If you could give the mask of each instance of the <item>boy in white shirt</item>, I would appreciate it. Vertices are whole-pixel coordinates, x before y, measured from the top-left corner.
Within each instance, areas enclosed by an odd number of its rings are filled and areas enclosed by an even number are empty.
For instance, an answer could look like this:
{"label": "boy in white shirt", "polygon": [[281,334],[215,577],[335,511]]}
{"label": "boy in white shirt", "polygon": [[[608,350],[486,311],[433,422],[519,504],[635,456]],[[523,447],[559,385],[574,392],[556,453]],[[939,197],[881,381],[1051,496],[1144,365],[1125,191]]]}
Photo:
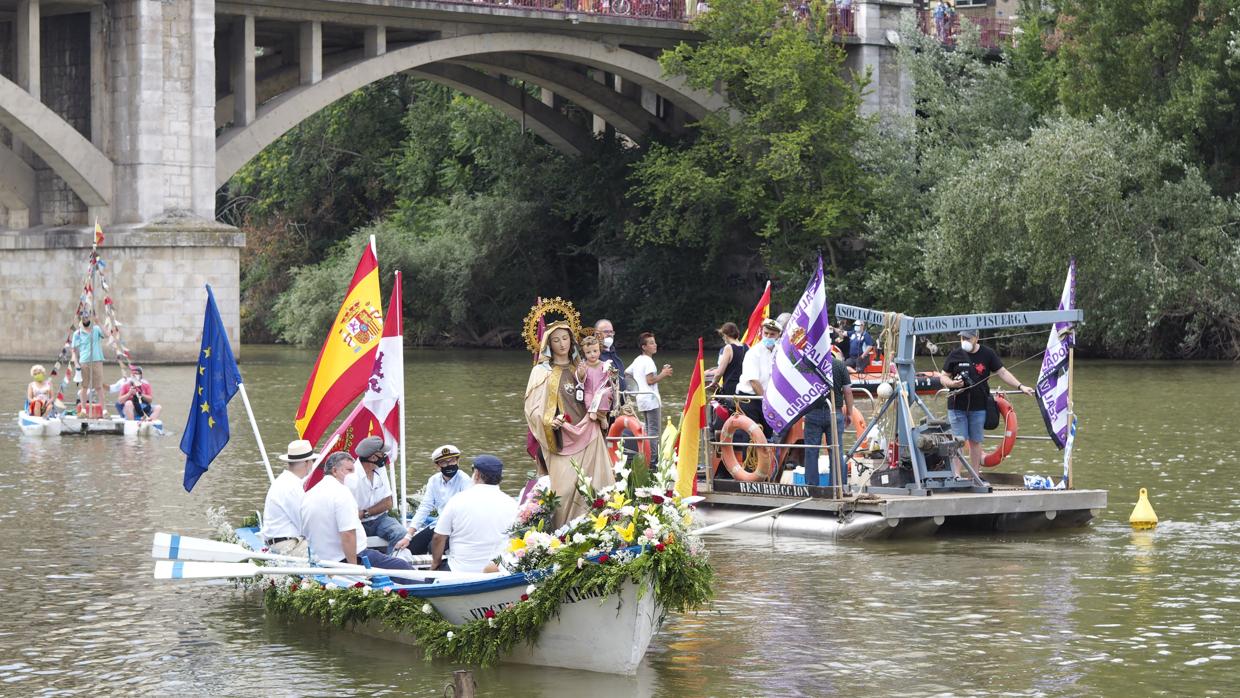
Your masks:
{"label": "boy in white shirt", "polygon": [[639,335],[639,347],[642,352],[626,370],[634,378],[636,395],[635,400],[645,435],[654,439],[649,440],[651,456],[651,468],[658,464],[659,434],[661,423],[661,398],[658,386],[659,382],[672,375],[672,367],[668,364],[664,364],[661,370],[657,370],[653,357],[658,348],[654,335],[648,331]]}

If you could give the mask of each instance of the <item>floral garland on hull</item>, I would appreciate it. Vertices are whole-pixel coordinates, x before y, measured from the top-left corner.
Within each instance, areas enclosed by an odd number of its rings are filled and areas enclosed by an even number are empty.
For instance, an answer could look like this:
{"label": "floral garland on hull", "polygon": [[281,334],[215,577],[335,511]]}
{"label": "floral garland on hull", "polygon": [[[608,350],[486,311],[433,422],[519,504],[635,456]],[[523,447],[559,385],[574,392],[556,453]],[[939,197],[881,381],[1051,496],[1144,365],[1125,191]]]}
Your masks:
{"label": "floral garland on hull", "polygon": [[514,525],[512,541],[500,561],[510,570],[524,573],[529,583],[519,602],[497,611],[486,610],[485,617],[456,626],[442,618],[427,601],[416,597],[411,590],[368,587],[360,582],[349,588],[290,577],[267,581],[264,593],[265,607],[274,612],[306,616],[339,626],[376,622],[390,630],[412,635],[428,659],[443,658],[470,665],[488,666],[497,662],[520,643],[534,643],[546,622],[556,617],[569,590],[582,597],[598,595],[604,600],[629,581],[638,584],[640,595],[648,581],[663,611],[685,612],[701,606],[712,598],[713,571],[698,537],[689,535],[690,509],[673,495],[674,462],[652,475],[640,457],[629,464],[622,458],[616,465],[617,484],[596,492],[579,471],[578,489],[593,505],[588,513],[547,534],[539,529],[547,519],[531,516],[532,525],[526,530]]}

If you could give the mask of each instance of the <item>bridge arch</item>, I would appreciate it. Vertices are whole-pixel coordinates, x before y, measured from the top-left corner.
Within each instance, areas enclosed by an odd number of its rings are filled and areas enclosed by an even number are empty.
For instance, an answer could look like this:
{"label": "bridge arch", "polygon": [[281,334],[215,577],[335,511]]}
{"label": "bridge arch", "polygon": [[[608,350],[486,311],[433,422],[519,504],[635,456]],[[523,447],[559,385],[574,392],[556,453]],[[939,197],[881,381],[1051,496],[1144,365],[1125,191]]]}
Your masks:
{"label": "bridge arch", "polygon": [[[0,123],[44,161],[74,192],[89,207],[107,207],[111,205],[113,193],[113,162],[89,141],[53,111],[16,84],[0,75]],[[33,195],[22,192],[20,199]]]}
{"label": "bridge arch", "polygon": [[260,107],[254,121],[247,125],[228,128],[217,138],[216,185],[221,186],[246,163],[282,135],[306,118],[355,90],[385,77],[435,64],[491,54],[537,54],[565,59],[605,70],[661,94],[695,118],[726,106],[722,95],[689,87],[681,77],[665,77],[657,61],[630,50],[573,37],[522,32],[502,32],[463,36],[420,43],[349,64],[316,83],[293,88]]}

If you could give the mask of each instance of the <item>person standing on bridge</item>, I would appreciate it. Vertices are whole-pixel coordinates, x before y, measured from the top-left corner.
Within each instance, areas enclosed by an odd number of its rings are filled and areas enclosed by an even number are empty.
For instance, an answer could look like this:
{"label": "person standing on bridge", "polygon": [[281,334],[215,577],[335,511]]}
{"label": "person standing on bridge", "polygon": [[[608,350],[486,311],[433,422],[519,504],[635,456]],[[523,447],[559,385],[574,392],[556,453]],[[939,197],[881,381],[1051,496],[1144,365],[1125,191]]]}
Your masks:
{"label": "person standing on bridge", "polygon": [[[969,451],[969,461],[975,473],[980,468],[983,456],[982,442],[988,401],[990,397],[988,379],[993,374],[1027,395],[1034,395],[1033,388],[1022,383],[1005,367],[996,352],[980,344],[977,330],[967,329],[959,332],[960,346],[952,350],[946,357],[940,377],[943,386],[952,390],[948,398],[948,415],[953,434],[966,440]],[[960,477],[959,463],[952,461],[953,473]]]}

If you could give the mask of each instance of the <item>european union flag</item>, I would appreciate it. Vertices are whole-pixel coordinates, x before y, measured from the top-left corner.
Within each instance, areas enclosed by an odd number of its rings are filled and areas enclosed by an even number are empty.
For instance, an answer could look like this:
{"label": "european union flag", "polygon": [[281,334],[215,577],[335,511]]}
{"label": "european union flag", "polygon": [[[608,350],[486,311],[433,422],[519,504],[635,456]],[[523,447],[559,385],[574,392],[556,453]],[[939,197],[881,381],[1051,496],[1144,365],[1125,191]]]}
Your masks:
{"label": "european union flag", "polygon": [[229,440],[229,429],[227,403],[233,397],[242,381],[210,285],[206,285],[208,296],[203,329],[201,349],[197,360],[195,391],[180,447],[187,457],[184,476],[184,487],[189,492]]}

